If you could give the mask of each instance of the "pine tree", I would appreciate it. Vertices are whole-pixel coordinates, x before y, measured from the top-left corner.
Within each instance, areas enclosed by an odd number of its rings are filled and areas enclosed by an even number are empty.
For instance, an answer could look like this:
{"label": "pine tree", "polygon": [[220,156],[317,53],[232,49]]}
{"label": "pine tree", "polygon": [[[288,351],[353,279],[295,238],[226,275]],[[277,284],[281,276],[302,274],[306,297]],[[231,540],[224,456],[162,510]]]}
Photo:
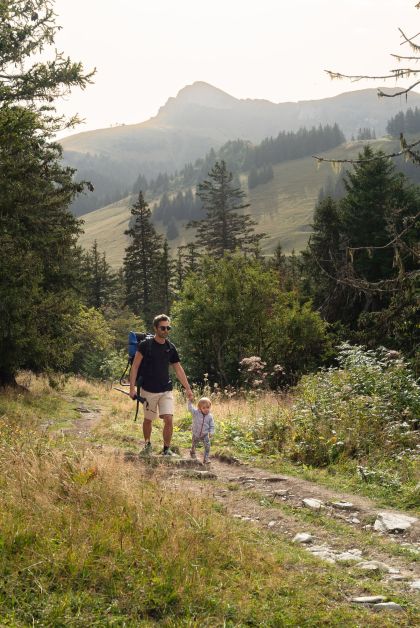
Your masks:
{"label": "pine tree", "polygon": [[98,309],[108,306],[115,305],[116,295],[115,296],[116,289],[117,277],[106,260],[106,253],[100,253],[98,249],[97,241],[95,240],[90,250],[84,256],[83,264],[85,275],[85,283],[86,305]]}
{"label": "pine tree", "polygon": [[67,209],[77,193],[84,189],[84,184],[73,182],[74,169],[63,167],[61,147],[53,141],[53,133],[67,123],[54,112],[53,99],[69,92],[72,86],[85,87],[93,74],[84,74],[82,66],[57,53],[47,62],[41,62],[37,56],[47,46],[51,49],[57,29],[51,3],[47,0],[4,0],[0,5],[0,285],[0,384],[15,384],[16,371],[24,366],[38,372],[43,370],[66,369],[74,351],[74,342],[70,334],[72,322],[78,311],[80,256],[76,243],[81,226]]}
{"label": "pine tree", "polygon": [[225,161],[217,162],[209,173],[209,179],[199,184],[197,194],[201,200],[206,216],[203,220],[190,222],[187,226],[196,228],[196,240],[198,245],[217,257],[222,257],[225,252],[233,252],[236,248],[246,252],[252,251],[260,240],[266,236],[262,234],[255,234],[256,223],[249,214],[238,213],[249,207],[249,203],[244,202],[245,193],[238,187],[234,187],[232,173],[228,172]]}
{"label": "pine tree", "polygon": [[[370,160],[374,156],[374,152],[368,145],[360,156],[365,162],[355,165],[353,171],[348,172],[344,181],[346,194],[341,203],[341,211],[342,231],[346,246],[352,247],[382,247],[391,239],[388,227],[391,209],[396,206],[400,175],[396,173],[394,165],[383,153],[377,152],[377,156],[383,155],[383,159]],[[377,250],[373,256],[367,249],[358,253],[354,259],[355,273],[369,281],[377,281],[391,274],[393,262],[393,253],[392,249]]]}
{"label": "pine tree", "polygon": [[162,253],[162,236],[158,235],[151,219],[151,211],[140,190],[137,202],[131,207],[132,225],[125,233],[130,237],[130,243],[125,250],[123,265],[126,288],[126,302],[135,314],[142,316],[148,324],[152,321],[155,309],[156,282],[160,281],[157,270]]}
{"label": "pine tree", "polygon": [[319,309],[326,320],[332,321],[340,316],[341,300],[343,288],[337,281],[343,263],[342,228],[338,203],[332,197],[328,196],[317,204],[314,212],[313,229],[306,251],[303,252],[302,257],[306,276],[310,278],[308,292],[314,297],[314,305]]}
{"label": "pine tree", "polygon": [[351,171],[347,173],[344,179],[346,194],[339,202],[328,198],[320,202],[315,210],[314,231],[304,256],[306,270],[312,278],[316,304],[329,321],[339,320],[354,329],[361,325],[361,316],[386,309],[399,292],[407,303],[407,294],[412,291],[418,269],[419,256],[416,247],[420,237],[418,222],[420,191],[415,186],[409,185],[405,176],[397,172],[391,160],[380,151],[376,152],[366,147]]}

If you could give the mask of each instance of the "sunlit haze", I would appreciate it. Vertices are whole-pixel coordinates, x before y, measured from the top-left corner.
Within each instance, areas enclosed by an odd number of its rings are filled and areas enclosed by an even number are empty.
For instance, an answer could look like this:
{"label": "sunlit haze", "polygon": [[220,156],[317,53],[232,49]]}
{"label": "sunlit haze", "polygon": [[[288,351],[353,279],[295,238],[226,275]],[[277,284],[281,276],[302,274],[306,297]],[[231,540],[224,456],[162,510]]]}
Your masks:
{"label": "sunlit haze", "polygon": [[[76,90],[64,101],[59,102],[58,110],[67,115],[77,113],[86,121],[76,131],[141,122],[157,114],[159,107],[186,85],[203,80],[238,98],[266,99],[275,102],[319,99],[343,92],[378,85],[371,82],[332,81],[323,70],[330,69],[343,73],[384,74],[397,65],[389,53],[411,54],[407,47],[401,47],[400,27],[411,37],[419,31],[420,11],[415,9],[415,0],[239,0],[214,0],[210,3],[193,0],[118,0],[56,0],[57,23],[63,27],[56,39],[57,49],[84,64],[85,69],[97,68],[95,83],[84,91]],[[395,82],[390,81],[384,85],[394,86]]]}

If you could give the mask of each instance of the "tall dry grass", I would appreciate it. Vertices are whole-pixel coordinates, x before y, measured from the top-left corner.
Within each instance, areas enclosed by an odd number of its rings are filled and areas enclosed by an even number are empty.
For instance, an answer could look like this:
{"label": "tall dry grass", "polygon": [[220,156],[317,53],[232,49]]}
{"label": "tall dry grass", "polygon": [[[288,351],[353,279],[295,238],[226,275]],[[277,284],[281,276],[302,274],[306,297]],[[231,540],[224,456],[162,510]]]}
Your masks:
{"label": "tall dry grass", "polygon": [[[54,438],[43,426],[53,416],[66,410],[57,393],[38,381],[33,396],[1,395],[0,400],[0,610],[2,626],[153,626],[301,625],[343,625],[354,620],[368,626],[387,626],[382,621],[369,619],[364,611],[349,607],[345,595],[337,594],[344,586],[347,595],[360,586],[353,578],[315,560],[287,542],[228,519],[218,504],[187,490],[183,484],[158,470],[148,470],[75,441]],[[82,390],[93,393],[83,385]]]}

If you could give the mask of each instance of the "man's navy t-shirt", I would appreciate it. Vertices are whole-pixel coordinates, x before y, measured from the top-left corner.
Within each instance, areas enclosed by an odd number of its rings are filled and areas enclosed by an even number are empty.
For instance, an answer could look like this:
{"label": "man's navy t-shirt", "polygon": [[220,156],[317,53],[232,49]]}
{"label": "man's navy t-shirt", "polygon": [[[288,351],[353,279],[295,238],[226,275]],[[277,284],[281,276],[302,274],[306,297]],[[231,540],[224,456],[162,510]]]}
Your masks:
{"label": "man's navy t-shirt", "polygon": [[[169,365],[181,362],[175,346],[167,341],[162,344],[154,340],[143,340],[138,345],[138,350],[142,355],[145,363],[141,373],[143,378],[142,388],[147,391],[153,393],[171,391],[173,387],[169,374]],[[150,342],[151,350],[148,346]]]}

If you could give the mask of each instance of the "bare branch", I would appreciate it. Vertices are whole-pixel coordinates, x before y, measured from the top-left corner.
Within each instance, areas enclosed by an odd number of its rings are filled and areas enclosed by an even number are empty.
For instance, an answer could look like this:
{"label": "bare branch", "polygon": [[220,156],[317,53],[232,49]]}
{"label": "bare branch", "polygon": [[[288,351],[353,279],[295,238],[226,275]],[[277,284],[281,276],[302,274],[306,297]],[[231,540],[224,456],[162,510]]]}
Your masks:
{"label": "bare branch", "polygon": [[[378,90],[378,96],[381,97],[388,97],[392,98],[400,95],[407,94],[418,85],[420,84],[420,80],[403,90],[396,92],[392,94],[388,94],[379,89]],[[415,72],[420,72],[420,70],[418,71]]]}
{"label": "bare branch", "polygon": [[356,276],[352,264],[348,263],[339,267],[341,268],[334,267],[338,274],[335,276],[328,272],[322,265],[309,246],[310,255],[322,273],[337,284],[349,287],[357,291],[367,294],[383,293],[386,294],[399,291],[402,283],[403,284],[420,275],[420,270],[415,270],[404,274],[404,276],[398,276],[394,278],[375,282],[370,282],[361,278]]}
{"label": "bare branch", "polygon": [[418,33],[414,36],[410,38],[408,38],[402,30],[401,28],[398,28],[404,40],[400,45],[405,45],[403,44],[408,43],[411,48],[415,51],[420,51],[420,46],[413,43],[413,40],[420,35],[420,33]]}
{"label": "bare branch", "polygon": [[[335,164],[346,163],[354,164],[365,163],[372,161],[377,161],[383,159],[384,155],[382,154],[370,158],[356,159],[329,159],[321,157],[316,155],[311,156],[319,162],[323,162]],[[384,156],[391,158],[396,157],[407,154],[411,155],[411,149],[420,144],[420,139],[410,144],[406,144],[406,143],[402,135],[400,139],[402,147],[402,150],[394,153],[387,154]]]}
{"label": "bare branch", "polygon": [[[324,70],[330,77],[332,80],[336,79],[340,80],[344,79],[348,79],[355,82],[365,79],[372,80],[382,80],[393,79],[398,78],[395,73],[386,75],[379,76],[363,75],[347,75],[336,72],[328,70]],[[420,72],[420,70],[410,70],[411,73]],[[395,70],[391,72],[396,72]]]}
{"label": "bare branch", "polygon": [[394,54],[389,55],[395,58],[400,61],[401,60],[410,60],[419,61],[420,59],[420,57],[418,56],[406,56]]}
{"label": "bare branch", "polygon": [[[420,211],[414,216],[410,217],[411,222],[407,225],[405,229],[396,235],[391,241],[384,245],[380,246],[371,246],[351,247],[347,247],[346,250],[352,253],[356,251],[363,250],[369,250],[369,251],[386,249],[392,247],[395,243],[400,242],[403,235],[412,228],[415,222],[420,216]],[[413,250],[414,249],[409,249],[418,257],[420,255]],[[401,244],[405,246],[405,242]]]}

